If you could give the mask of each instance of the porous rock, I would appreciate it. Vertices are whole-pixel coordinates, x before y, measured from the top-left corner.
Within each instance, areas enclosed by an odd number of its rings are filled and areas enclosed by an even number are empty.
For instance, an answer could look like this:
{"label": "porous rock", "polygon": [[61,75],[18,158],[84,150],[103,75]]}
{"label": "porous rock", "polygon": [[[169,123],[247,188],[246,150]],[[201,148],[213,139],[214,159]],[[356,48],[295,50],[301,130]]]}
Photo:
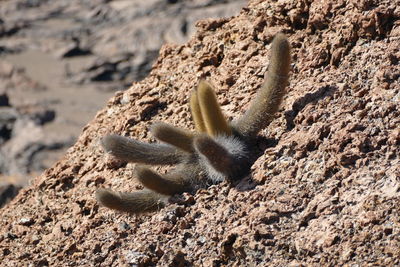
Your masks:
{"label": "porous rock", "polygon": [[[76,265],[127,266],[307,266],[375,265],[395,266],[400,264],[400,182],[398,134],[400,119],[399,47],[400,41],[400,1],[373,1],[270,1],[252,0],[237,17],[199,21],[196,35],[185,45],[164,45],[149,76],[124,92],[117,93],[85,128],[76,143],[61,160],[34,180],[31,186],[23,190],[14,201],[0,211],[0,238],[3,261],[11,266],[28,264],[56,266]],[[197,192],[189,202],[176,202],[157,212],[139,216],[119,213],[98,206],[94,198],[95,189],[108,186],[120,191],[130,191],[140,188],[132,176],[132,165],[111,167],[98,144],[99,138],[111,132],[149,141],[148,127],[150,123],[161,120],[193,130],[187,104],[188,96],[202,76],[214,84],[223,110],[231,117],[240,116],[259,87],[268,64],[269,44],[274,34],[282,31],[287,34],[293,49],[293,62],[289,88],[276,119],[260,136],[260,145],[265,151],[255,163],[250,177],[257,185],[242,191],[223,183]],[[139,104],[150,96],[157,96],[159,104],[143,113],[148,105]],[[31,224],[19,224],[22,218],[30,218]],[[120,228],[122,222],[129,224],[129,228]]]}

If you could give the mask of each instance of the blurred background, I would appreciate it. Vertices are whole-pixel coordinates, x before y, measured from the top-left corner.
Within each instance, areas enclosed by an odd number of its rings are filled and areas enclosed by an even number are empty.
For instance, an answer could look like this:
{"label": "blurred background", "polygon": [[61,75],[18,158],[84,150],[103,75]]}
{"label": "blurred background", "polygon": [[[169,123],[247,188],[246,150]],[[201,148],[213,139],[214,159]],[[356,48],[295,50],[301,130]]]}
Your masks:
{"label": "blurred background", "polygon": [[206,18],[230,17],[239,13],[246,4],[245,0],[148,0],[144,1],[132,0],[117,0],[113,1],[99,0],[2,0],[0,4],[0,206],[15,195],[22,186],[26,185],[31,177],[39,174],[58,160],[75,141],[82,129],[118,90],[127,89],[133,81],[139,81],[147,76],[158,54],[160,47],[165,43],[183,44],[194,34],[196,21]]}

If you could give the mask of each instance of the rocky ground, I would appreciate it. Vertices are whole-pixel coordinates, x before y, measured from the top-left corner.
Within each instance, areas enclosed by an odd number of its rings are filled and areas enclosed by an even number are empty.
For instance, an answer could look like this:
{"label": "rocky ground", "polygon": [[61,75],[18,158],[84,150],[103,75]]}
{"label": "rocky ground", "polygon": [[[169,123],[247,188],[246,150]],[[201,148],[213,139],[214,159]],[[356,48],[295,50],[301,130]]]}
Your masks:
{"label": "rocky ground", "polygon": [[21,187],[33,176],[37,175],[50,166],[64,154],[67,148],[75,142],[82,129],[105,104],[108,99],[117,91],[126,89],[135,81],[141,80],[148,74],[162,44],[167,43],[183,43],[193,34],[195,22],[201,18],[231,16],[238,13],[245,4],[244,0],[232,1],[211,0],[175,1],[152,0],[148,1],[89,1],[73,0],[43,1],[12,0],[1,2],[0,7],[0,207],[5,197],[2,192],[7,191],[9,186]]}
{"label": "rocky ground", "polygon": [[[400,266],[400,170],[399,166],[400,138],[400,1],[269,1],[253,0],[235,17],[198,21],[195,36],[183,45],[164,45],[149,75],[123,92],[118,92],[83,130],[79,138],[62,159],[39,176],[10,203],[0,211],[0,255],[5,266],[149,266]],[[293,61],[289,88],[276,119],[260,136],[260,149],[265,151],[253,165],[251,175],[234,188],[224,183],[190,194],[175,197],[168,206],[160,211],[139,216],[114,212],[98,206],[93,195],[97,188],[110,187],[120,191],[140,190],[139,184],[132,178],[132,164],[117,163],[105,156],[98,144],[99,138],[112,132],[143,140],[152,140],[147,131],[152,122],[163,121],[193,130],[187,104],[189,93],[203,77],[215,84],[224,112],[233,119],[243,112],[259,87],[268,64],[269,43],[276,32],[286,32],[292,46]]]}

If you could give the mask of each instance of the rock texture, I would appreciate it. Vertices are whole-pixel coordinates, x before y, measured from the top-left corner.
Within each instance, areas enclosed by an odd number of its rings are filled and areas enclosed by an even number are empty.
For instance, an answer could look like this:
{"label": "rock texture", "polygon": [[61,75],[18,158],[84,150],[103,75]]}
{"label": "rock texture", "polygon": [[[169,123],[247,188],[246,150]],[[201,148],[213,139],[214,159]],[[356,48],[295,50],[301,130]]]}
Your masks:
{"label": "rock texture", "polygon": [[40,50],[62,59],[81,57],[85,58],[77,64],[70,62],[65,66],[65,74],[71,83],[114,82],[104,86],[108,88],[118,88],[122,90],[129,86],[133,80],[140,80],[147,76],[162,44],[166,42],[183,43],[193,34],[195,22],[200,18],[221,17],[234,14],[245,4],[244,0],[225,1],[221,0],[203,0],[171,1],[159,0],[137,1],[120,0],[112,1],[103,0],[89,1],[75,0],[35,1],[18,0],[6,1],[0,8],[0,54],[4,54],[32,49]]}
{"label": "rock texture", "polygon": [[83,127],[116,91],[128,88],[132,82],[142,79],[148,74],[162,44],[166,42],[183,43],[193,34],[195,22],[200,18],[231,16],[238,13],[245,4],[245,0],[224,1],[218,0],[205,0],[169,1],[161,0],[139,1],[121,0],[109,1],[99,0],[93,1],[71,0],[41,1],[21,0],[1,1],[0,10],[0,181],[7,180],[7,176],[18,176],[27,180],[54,164],[76,140]]}
{"label": "rock texture", "polygon": [[[236,18],[204,20],[197,23],[197,34],[185,45],[164,45],[149,76],[124,92],[118,92],[85,128],[75,145],[69,149],[64,158],[37,178],[0,212],[0,255],[5,266],[137,266],[395,266],[400,264],[400,171],[399,167],[400,137],[400,65],[400,1],[269,1],[253,0]],[[192,128],[187,102],[189,94],[201,77],[211,81],[218,89],[217,93],[225,113],[234,118],[243,112],[259,87],[268,63],[269,44],[274,34],[283,31],[288,35],[293,48],[293,65],[288,92],[277,118],[260,136],[260,149],[265,151],[252,167],[252,175],[233,188],[224,183],[212,186],[193,195],[185,194],[172,199],[170,205],[160,211],[140,216],[117,213],[98,206],[94,198],[96,187],[111,187],[123,192],[141,188],[132,177],[132,166],[106,158],[98,143],[100,136],[113,132],[149,141],[148,127],[153,122],[162,120],[183,127]]]}

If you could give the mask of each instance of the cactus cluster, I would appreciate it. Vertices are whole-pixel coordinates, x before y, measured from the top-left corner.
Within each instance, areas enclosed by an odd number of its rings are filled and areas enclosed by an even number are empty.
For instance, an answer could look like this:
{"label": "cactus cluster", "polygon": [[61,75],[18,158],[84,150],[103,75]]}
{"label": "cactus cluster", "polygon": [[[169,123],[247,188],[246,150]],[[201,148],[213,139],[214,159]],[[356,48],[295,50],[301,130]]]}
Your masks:
{"label": "cactus cluster", "polygon": [[[139,213],[158,209],[165,205],[169,196],[185,192],[195,191],[210,184],[224,180],[234,182],[239,180],[248,174],[255,159],[252,147],[256,136],[258,132],[269,125],[282,100],[288,80],[288,75],[290,67],[290,46],[286,37],[282,34],[277,34],[273,40],[271,52],[271,59],[268,71],[265,76],[265,82],[243,116],[236,120],[228,122],[222,112],[214,91],[211,85],[202,80],[190,98],[190,108],[195,126],[196,132],[180,129],[164,123],[155,123],[150,130],[154,137],[163,143],[146,143],[116,135],[109,135],[103,138],[101,143],[105,151],[122,160],[137,163],[134,174],[145,189],[129,193],[122,193],[100,188],[96,194],[97,199],[103,206],[113,209],[133,213]],[[175,169],[166,174],[159,174],[145,165],[178,165]]]}

